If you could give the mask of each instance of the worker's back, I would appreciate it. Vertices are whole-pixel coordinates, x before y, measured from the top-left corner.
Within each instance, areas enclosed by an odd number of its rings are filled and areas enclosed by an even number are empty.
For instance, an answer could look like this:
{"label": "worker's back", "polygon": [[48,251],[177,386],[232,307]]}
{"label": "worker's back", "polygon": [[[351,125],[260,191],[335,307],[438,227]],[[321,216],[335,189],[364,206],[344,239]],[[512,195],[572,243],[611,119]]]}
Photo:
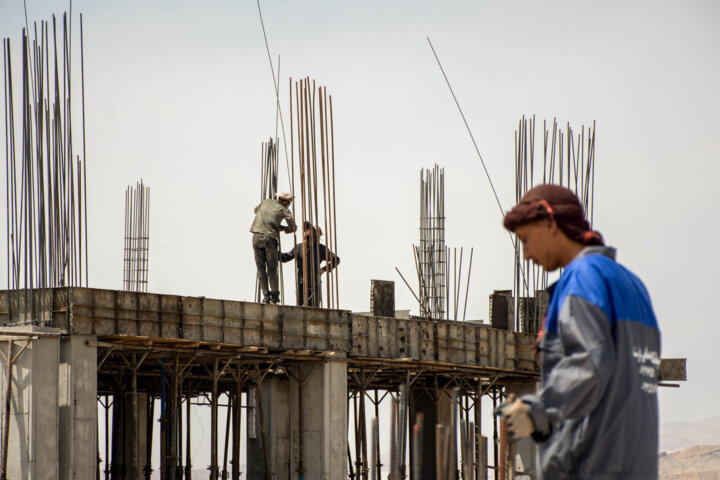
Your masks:
{"label": "worker's back", "polygon": [[278,240],[282,219],[292,219],[292,214],[289,209],[276,200],[272,199],[264,199],[255,209],[255,218],[250,229],[251,233],[259,233],[269,235]]}

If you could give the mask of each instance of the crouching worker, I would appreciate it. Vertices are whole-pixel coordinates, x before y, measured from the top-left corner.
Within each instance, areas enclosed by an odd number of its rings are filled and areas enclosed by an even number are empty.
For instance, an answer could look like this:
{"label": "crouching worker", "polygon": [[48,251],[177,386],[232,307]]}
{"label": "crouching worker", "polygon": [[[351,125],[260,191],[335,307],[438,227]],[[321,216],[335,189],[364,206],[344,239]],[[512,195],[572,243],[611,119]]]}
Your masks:
{"label": "crouching worker", "polygon": [[[254,210],[255,218],[249,232],[253,233],[252,243],[257,271],[257,277],[263,297],[262,303],[279,303],[279,295],[278,265],[280,230],[289,233],[295,232],[297,228],[291,212],[288,208],[293,198],[289,193],[277,193],[276,199],[264,199]],[[287,222],[287,226],[280,225],[283,219]]]}
{"label": "crouching worker", "polygon": [[544,324],[539,335],[538,352],[540,357],[542,386],[537,394],[511,398],[497,411],[507,423],[509,438],[516,439],[531,436],[538,443],[540,477],[546,480],[578,479],[589,480],[631,479],[636,480],[656,480],[658,476],[658,406],[656,393],[660,353],[660,333],[647,290],[638,277],[615,261],[615,249],[604,246],[601,235],[590,229],[578,199],[570,190],[555,185],[540,185],[528,191],[517,205],[504,218],[504,227],[514,233],[522,244],[524,257],[548,271],[564,268],[558,281],[549,288],[550,298]]}
{"label": "crouching worker", "polygon": [[[322,292],[321,275],[326,272],[331,272],[340,262],[339,257],[318,240],[324,234],[319,226],[312,226],[307,220],[303,225],[303,243],[298,244],[291,252],[281,254],[281,262],[287,262],[294,259],[296,263],[297,285],[297,306],[319,307],[322,299]],[[307,267],[307,276],[303,273]],[[322,261],[326,264],[321,266]]]}

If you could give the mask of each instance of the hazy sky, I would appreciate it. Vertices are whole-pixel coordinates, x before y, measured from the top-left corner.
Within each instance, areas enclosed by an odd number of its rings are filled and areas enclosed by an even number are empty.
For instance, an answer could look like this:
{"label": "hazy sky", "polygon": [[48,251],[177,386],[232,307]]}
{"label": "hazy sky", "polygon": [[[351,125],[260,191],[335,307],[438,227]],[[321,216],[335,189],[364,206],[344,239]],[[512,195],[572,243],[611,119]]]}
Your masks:
{"label": "hazy sky", "polygon": [[[396,280],[397,309],[417,307],[393,268],[413,275],[412,244],[418,242],[419,170],[437,163],[446,169],[447,245],[475,249],[467,317],[486,319],[490,291],[512,288],[512,248],[478,158],[426,41],[429,35],[459,98],[505,210],[514,199],[514,131],[521,115],[569,123],[576,129],[597,122],[595,226],[618,251],[618,260],[642,277],[650,290],[663,334],[663,357],[688,357],[688,381],[678,389],[660,389],[662,423],[716,416],[720,392],[714,358],[720,331],[715,300],[720,269],[712,241],[719,234],[715,181],[720,171],[715,117],[720,109],[720,7],[715,1],[590,1],[437,2],[419,1],[309,2],[265,1],[262,6],[272,56],[281,55],[281,105],[287,111],[288,78],[313,77],[333,95],[340,267],[341,307],[357,311],[368,310],[370,279]],[[259,192],[260,144],[275,133],[275,95],[255,0],[238,2],[127,1],[123,2],[73,1],[73,30],[77,35],[78,13],[84,13],[86,105],[91,287],[122,288],[124,188],[142,178],[151,188],[150,292],[252,300],[255,280],[249,229]],[[16,53],[25,19],[21,0],[0,0],[0,36],[10,37]],[[68,3],[28,0],[28,21],[47,19],[68,9]],[[289,189],[283,163],[280,190]]]}

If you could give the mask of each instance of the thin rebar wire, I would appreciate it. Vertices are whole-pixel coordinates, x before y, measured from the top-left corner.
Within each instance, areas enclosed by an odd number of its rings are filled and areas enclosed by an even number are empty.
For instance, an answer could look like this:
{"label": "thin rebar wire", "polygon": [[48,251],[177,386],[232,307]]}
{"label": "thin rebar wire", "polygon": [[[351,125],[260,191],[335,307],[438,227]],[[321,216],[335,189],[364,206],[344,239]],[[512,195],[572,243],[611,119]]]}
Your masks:
{"label": "thin rebar wire", "polygon": [[[460,114],[468,132],[487,178],[491,188],[502,217],[504,217],[504,211],[499,200],[497,193],[479,149],[457,98],[431,41],[429,37],[427,38],[431,49],[446,82]],[[513,237],[512,233],[508,231],[508,234],[514,249],[517,249],[517,240]],[[521,271],[523,283],[527,284],[524,270]]]}
{"label": "thin rebar wire", "polygon": [[85,263],[86,269],[85,273],[86,287],[89,286],[89,271],[88,232],[87,223],[88,219],[87,214],[87,174],[86,167],[87,163],[86,148],[85,110],[84,55],[83,19],[82,13],[80,15],[80,34],[81,68],[81,80],[82,114],[82,132],[83,140],[82,144],[83,152],[83,174],[84,180],[83,184],[84,196],[84,208],[86,212],[85,219]]}
{"label": "thin rebar wire", "polygon": [[428,42],[450,91],[453,98],[471,139],[482,166],[492,190],[494,196],[496,200],[499,209],[502,216],[504,216],[504,210],[503,210],[497,193],[486,166],[473,135],[471,130],[460,105],[442,65],[431,41],[429,37],[427,37]]}
{"label": "thin rebar wire", "polygon": [[[264,42],[265,44],[273,80],[273,85],[275,90],[276,96],[277,111],[280,117],[281,128],[283,136],[283,142],[285,154],[289,185],[294,185],[290,177],[290,171],[289,160],[287,150],[287,144],[285,132],[284,121],[280,104],[279,89],[279,71],[276,79],[276,77],[271,55],[265,27],[259,0],[257,0],[258,11],[263,33]],[[290,191],[293,196],[295,191]],[[278,62],[278,70],[279,68],[279,60]]]}

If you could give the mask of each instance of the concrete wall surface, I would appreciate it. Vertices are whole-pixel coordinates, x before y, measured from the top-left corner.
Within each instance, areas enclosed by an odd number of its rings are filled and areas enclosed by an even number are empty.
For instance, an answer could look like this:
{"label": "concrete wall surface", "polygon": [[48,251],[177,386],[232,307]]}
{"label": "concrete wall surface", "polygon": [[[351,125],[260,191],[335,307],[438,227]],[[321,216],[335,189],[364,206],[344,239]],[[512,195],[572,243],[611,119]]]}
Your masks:
{"label": "concrete wall surface", "polygon": [[[10,408],[9,424],[2,408],[2,426],[9,429],[7,460],[7,479],[63,479],[94,478],[97,470],[97,349],[87,343],[96,337],[77,335],[63,338],[58,329],[30,326],[0,328],[0,371],[0,405],[6,406],[8,386],[10,386],[9,404]],[[8,359],[12,365],[11,374],[8,380]]]}
{"label": "concrete wall surface", "polygon": [[[7,478],[22,480],[37,479],[57,479],[59,471],[58,452],[58,411],[57,407],[58,389],[57,375],[59,360],[59,350],[60,332],[55,329],[36,327],[13,327],[2,329],[0,339],[0,364],[0,405],[2,405],[2,427],[6,428],[5,407],[7,398],[8,378],[8,358],[12,359],[10,407],[7,461]],[[32,333],[42,334],[42,337],[32,337]]]}
{"label": "concrete wall surface", "polygon": [[[346,479],[347,431],[346,421],[347,409],[347,367],[344,361],[320,361],[316,362],[297,362],[286,366],[287,375],[268,375],[263,382],[262,400],[266,437],[268,448],[269,477],[278,480],[304,479],[341,480]],[[259,402],[258,398],[249,401],[248,420],[255,426],[249,429],[248,442],[248,478],[264,478],[264,458],[262,446],[262,427],[260,419]]]}
{"label": "concrete wall surface", "polygon": [[92,344],[95,340],[95,336],[81,335],[71,335],[60,341],[60,366],[58,378],[59,388],[59,429],[60,441],[58,445],[60,464],[60,478],[69,480],[94,478],[97,470],[97,350]]}

